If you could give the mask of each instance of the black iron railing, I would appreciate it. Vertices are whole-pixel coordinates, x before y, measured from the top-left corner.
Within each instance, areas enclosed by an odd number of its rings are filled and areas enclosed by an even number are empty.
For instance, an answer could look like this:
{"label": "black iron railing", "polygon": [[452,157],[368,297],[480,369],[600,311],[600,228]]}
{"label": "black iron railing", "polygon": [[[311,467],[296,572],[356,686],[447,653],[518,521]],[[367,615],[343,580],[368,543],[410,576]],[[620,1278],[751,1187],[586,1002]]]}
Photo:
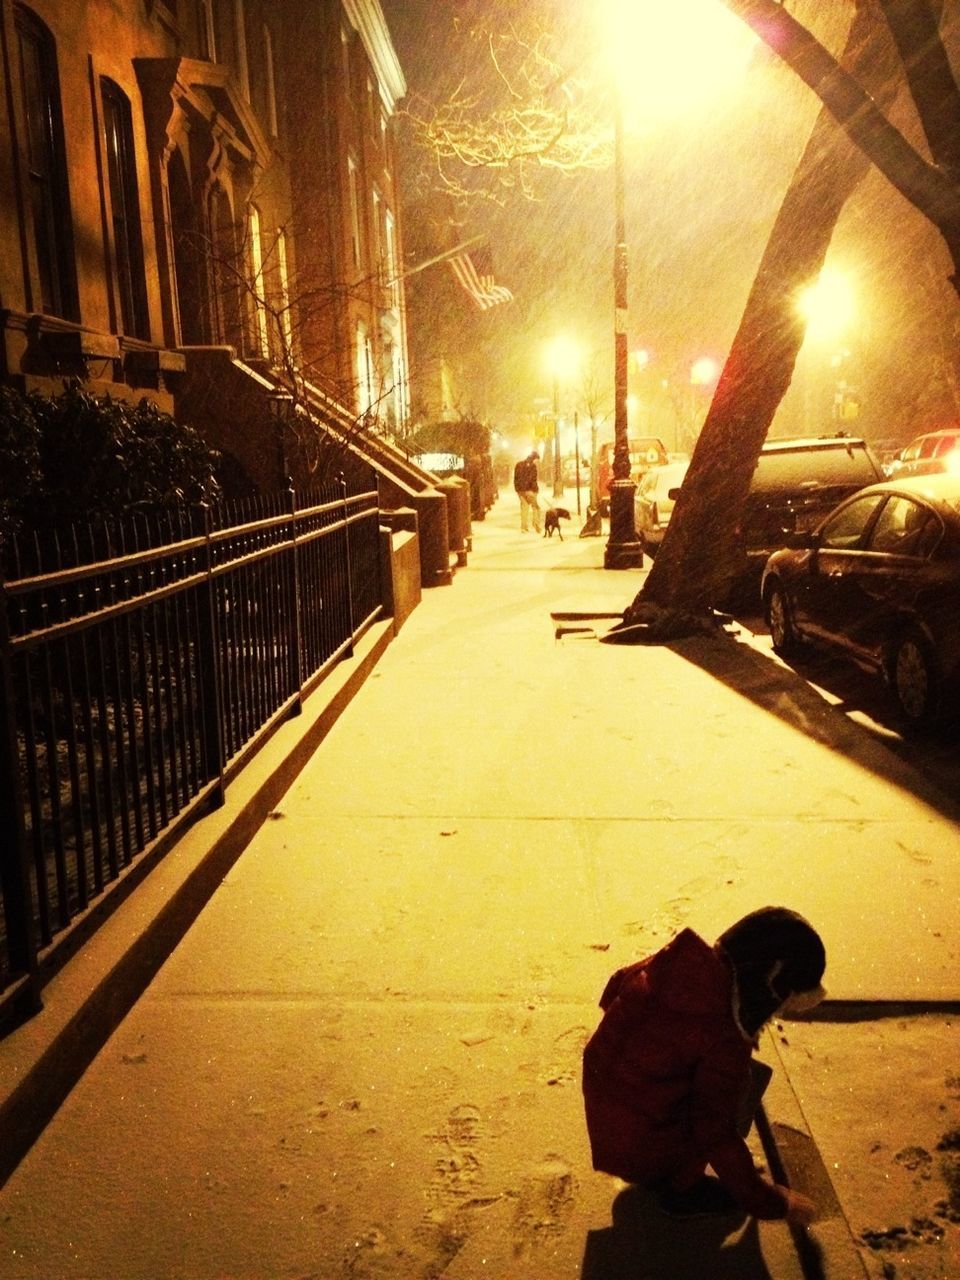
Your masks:
{"label": "black iron railing", "polygon": [[349,492],[342,482],[305,497],[289,493],[236,506],[128,517],[60,535],[22,537],[9,549],[6,579],[0,585],[0,1003],[38,985],[111,899],[110,895],[164,847],[201,805],[221,803],[225,784],[278,721],[298,711],[303,699],[351,649],[382,609],[377,491]]}

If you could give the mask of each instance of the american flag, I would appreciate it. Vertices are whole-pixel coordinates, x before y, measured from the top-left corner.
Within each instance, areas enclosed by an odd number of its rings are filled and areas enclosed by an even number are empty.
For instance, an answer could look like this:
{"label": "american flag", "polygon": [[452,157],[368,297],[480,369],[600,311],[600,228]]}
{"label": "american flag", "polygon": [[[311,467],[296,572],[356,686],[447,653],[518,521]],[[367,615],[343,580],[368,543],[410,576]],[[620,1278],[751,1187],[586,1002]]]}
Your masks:
{"label": "american flag", "polygon": [[491,256],[488,249],[481,247],[468,252],[462,252],[448,259],[449,263],[457,280],[480,310],[487,310],[501,303],[513,301],[513,293],[505,286],[497,284],[494,279]]}

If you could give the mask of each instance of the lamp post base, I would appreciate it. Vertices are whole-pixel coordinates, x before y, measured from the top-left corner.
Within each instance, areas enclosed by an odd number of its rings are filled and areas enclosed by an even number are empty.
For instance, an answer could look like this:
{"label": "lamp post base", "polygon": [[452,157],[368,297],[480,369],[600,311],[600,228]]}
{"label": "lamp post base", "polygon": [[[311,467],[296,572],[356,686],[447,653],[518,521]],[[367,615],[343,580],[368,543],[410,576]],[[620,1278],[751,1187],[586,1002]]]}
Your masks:
{"label": "lamp post base", "polygon": [[604,569],[640,568],[643,564],[643,547],[636,534],[634,522],[634,498],[636,486],[632,480],[615,480],[610,487],[610,531],[604,554]]}

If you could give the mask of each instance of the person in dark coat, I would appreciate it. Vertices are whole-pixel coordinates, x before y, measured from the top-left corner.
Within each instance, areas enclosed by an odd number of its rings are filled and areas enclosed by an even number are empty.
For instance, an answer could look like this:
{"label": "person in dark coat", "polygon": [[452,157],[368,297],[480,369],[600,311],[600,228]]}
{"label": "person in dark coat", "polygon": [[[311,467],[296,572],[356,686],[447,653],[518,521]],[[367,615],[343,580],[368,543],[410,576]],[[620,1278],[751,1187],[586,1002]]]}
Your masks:
{"label": "person in dark coat", "polygon": [[822,998],[825,951],[817,932],[801,917],[785,908],[767,907],[742,918],[711,945],[687,928],[656,954],[619,970],[609,979],[600,1001],[604,1016],[584,1052],[583,1093],[594,1168],[652,1189],[664,1211],[680,1217],[739,1208],[760,1219],[785,1218],[796,1226],[813,1220],[816,1208],[808,1198],[761,1177],[744,1140],[760,1095],[750,1093],[763,1066],[751,1059],[762,1027],[773,1015],[810,1009]]}
{"label": "person in dark coat", "polygon": [[534,449],[527,457],[518,461],[514,469],[514,487],[519,499],[520,507],[521,531],[530,531],[532,521],[533,532],[542,533],[542,513],[538,498],[539,483],[538,478],[538,467],[539,455]]}

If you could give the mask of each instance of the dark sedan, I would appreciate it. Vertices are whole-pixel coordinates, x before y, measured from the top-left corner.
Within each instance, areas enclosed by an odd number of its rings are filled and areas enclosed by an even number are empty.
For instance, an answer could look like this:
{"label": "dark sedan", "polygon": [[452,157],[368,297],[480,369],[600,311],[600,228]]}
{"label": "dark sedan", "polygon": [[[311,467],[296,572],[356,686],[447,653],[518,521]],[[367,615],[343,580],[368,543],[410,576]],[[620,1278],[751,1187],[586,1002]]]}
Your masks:
{"label": "dark sedan", "polygon": [[905,478],[871,486],[843,502],[812,533],[791,535],[788,548],[777,551],[767,561],[762,580],[762,600],[775,651],[787,657],[807,642],[836,650],[888,683],[903,721],[916,727],[957,715],[960,680],[960,476],[945,473]]}

